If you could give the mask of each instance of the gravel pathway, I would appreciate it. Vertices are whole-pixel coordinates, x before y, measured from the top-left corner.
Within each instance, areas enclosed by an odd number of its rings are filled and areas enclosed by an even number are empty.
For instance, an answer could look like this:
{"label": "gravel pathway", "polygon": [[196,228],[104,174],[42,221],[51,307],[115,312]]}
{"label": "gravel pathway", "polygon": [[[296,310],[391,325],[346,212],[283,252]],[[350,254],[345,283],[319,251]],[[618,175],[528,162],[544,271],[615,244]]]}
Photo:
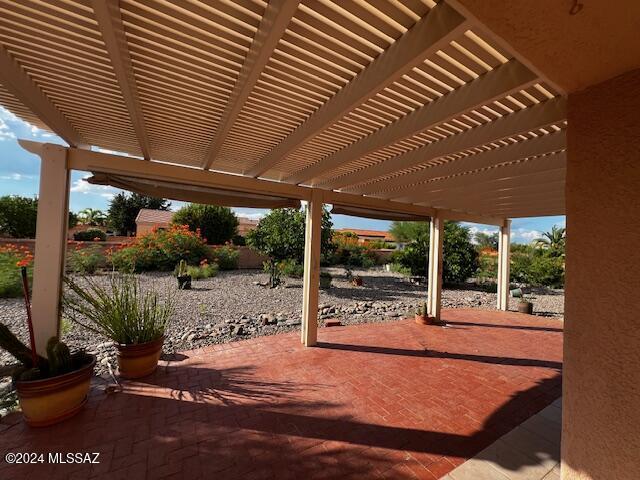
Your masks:
{"label": "gravel pathway", "polygon": [[[268,276],[260,271],[220,272],[217,277],[193,282],[193,289],[189,291],[177,291],[175,278],[166,272],[141,275],[142,282],[174,296],[177,308],[175,318],[168,330],[164,349],[168,353],[263,335],[269,335],[299,329],[301,320],[302,280],[286,279],[285,285],[276,289],[269,289],[260,285],[267,282]],[[344,324],[388,321],[411,315],[415,306],[426,297],[425,287],[415,285],[393,273],[384,272],[380,269],[354,270],[354,274],[362,276],[365,285],[357,288],[347,281],[342,268],[329,268],[333,276],[332,289],[320,291],[320,320],[338,318]],[[82,347],[98,355],[98,373],[104,373],[108,362],[115,366],[115,349],[109,341],[68,323],[64,328],[63,339],[72,347]],[[471,308],[493,309],[496,303],[496,294],[483,291],[470,284],[463,288],[443,290],[443,308]],[[4,323],[23,340],[27,339],[26,318],[22,298],[0,300],[0,322]],[[563,317],[564,291],[545,289],[531,293],[535,314],[547,316]],[[14,360],[5,351],[0,351],[0,367]]]}

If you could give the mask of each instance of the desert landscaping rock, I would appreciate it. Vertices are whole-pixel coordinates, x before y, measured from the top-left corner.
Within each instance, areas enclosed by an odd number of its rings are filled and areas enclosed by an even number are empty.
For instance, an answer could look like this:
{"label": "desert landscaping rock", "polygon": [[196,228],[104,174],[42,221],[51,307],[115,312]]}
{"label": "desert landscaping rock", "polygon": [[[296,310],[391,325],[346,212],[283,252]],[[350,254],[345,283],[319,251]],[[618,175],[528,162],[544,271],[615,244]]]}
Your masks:
{"label": "desert landscaping rock", "polygon": [[[302,280],[286,279],[285,288],[270,289],[264,286],[268,279],[268,275],[258,271],[233,271],[220,273],[217,277],[193,282],[193,289],[178,291],[175,278],[170,273],[153,273],[140,275],[143,285],[152,286],[164,295],[172,295],[176,304],[176,315],[166,334],[164,351],[168,354],[178,351],[265,335],[272,335],[299,329],[301,324]],[[380,269],[362,270],[355,269],[353,273],[363,278],[363,287],[353,286],[346,278],[343,268],[329,268],[329,272],[333,275],[332,288],[320,291],[319,314],[321,327],[328,320],[338,320],[344,325],[373,322],[393,321],[413,315],[414,307],[426,299],[426,286],[416,285],[397,275]],[[62,338],[73,348],[84,348],[98,357],[96,369],[98,373],[107,373],[107,362],[116,367],[116,349],[114,343],[65,321]],[[486,292],[470,284],[461,288],[443,289],[442,304],[443,308],[470,308],[495,309],[497,294]],[[4,323],[24,341],[28,338],[24,305],[21,298],[0,299],[0,322]],[[543,289],[531,292],[524,290],[534,304],[534,313],[543,316],[563,317],[564,291]],[[15,361],[5,352],[0,350],[0,366],[9,364]],[[517,301],[511,300],[511,309],[516,311]]]}

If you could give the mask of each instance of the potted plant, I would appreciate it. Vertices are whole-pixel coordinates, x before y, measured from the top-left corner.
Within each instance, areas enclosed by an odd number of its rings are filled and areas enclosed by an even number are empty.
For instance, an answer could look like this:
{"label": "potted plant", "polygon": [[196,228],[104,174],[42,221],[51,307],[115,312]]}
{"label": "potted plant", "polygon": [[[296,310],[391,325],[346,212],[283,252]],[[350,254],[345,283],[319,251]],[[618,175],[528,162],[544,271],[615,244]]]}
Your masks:
{"label": "potted plant", "polygon": [[186,261],[184,260],[180,260],[179,264],[176,268],[176,275],[178,282],[178,288],[181,290],[187,290],[191,289],[191,283],[192,279],[191,275],[189,275],[188,271],[188,267]]}
{"label": "potted plant", "polygon": [[351,283],[355,286],[359,287],[363,285],[363,280],[361,276],[357,275],[356,276],[352,276],[351,281]]}
{"label": "potted plant", "polygon": [[143,290],[139,281],[131,275],[112,274],[109,278],[108,284],[104,286],[89,278],[84,279],[85,286],[70,278],[64,279],[70,293],[63,295],[63,308],[68,317],[76,323],[92,331],[109,338],[115,342],[118,351],[117,356],[120,377],[131,379],[143,377],[153,373],[157,366],[163,346],[165,330],[174,312],[173,300],[170,296],[161,302],[159,294],[152,289]]}
{"label": "potted plant", "polygon": [[427,304],[428,303],[424,302],[418,306],[415,313],[415,323],[423,325],[428,325],[432,323],[430,318],[428,314],[428,309]]}
{"label": "potted plant", "polygon": [[533,314],[533,303],[523,296],[519,299],[519,300],[517,308],[519,313],[529,314],[529,315]]}
{"label": "potted plant", "polygon": [[46,346],[47,359],[39,355],[35,351],[35,339],[30,309],[28,281],[26,268],[22,267],[23,289],[27,314],[27,324],[29,333],[30,347],[22,343],[4,324],[0,324],[0,346],[18,360],[19,364],[12,372],[12,379],[25,420],[29,425],[37,427],[52,425],[77,414],[86,402],[96,358],[81,350],[71,353],[68,347],[56,337],[50,338]]}
{"label": "potted plant", "polygon": [[332,279],[332,275],[330,273],[326,272],[321,272],[320,275],[320,288],[323,289],[329,289],[331,286]]}

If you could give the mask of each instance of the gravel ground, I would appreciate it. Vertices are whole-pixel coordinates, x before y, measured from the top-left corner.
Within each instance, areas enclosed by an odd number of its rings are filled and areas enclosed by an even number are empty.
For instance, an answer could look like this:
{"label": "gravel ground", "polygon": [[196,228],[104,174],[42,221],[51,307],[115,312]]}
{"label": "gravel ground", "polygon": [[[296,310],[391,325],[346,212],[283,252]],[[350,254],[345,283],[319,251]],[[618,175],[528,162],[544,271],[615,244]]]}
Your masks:
{"label": "gravel ground", "polygon": [[[193,289],[189,291],[177,291],[175,277],[166,273],[141,274],[142,282],[174,296],[177,308],[175,317],[168,330],[165,345],[166,353],[263,335],[270,335],[299,329],[301,320],[302,280],[286,279],[285,285],[276,289],[269,289],[259,284],[266,283],[268,276],[260,271],[220,272],[217,277],[193,282]],[[321,290],[319,311],[321,320],[337,318],[344,324],[352,324],[393,320],[412,314],[414,307],[425,298],[425,286],[417,286],[398,276],[381,270],[354,270],[354,274],[363,276],[364,285],[357,288],[347,281],[342,268],[329,268],[334,277],[331,290]],[[115,366],[115,349],[109,341],[74,325],[68,325],[62,337],[72,347],[83,347],[99,356],[97,373],[105,373],[108,361]],[[461,288],[443,290],[443,308],[469,308],[494,309],[496,302],[496,294],[486,292],[470,284]],[[0,300],[0,322],[4,323],[23,340],[27,340],[26,319],[22,298]],[[562,318],[564,305],[564,291],[543,289],[531,293],[535,314]],[[13,359],[5,351],[0,351],[0,367],[12,363]]]}

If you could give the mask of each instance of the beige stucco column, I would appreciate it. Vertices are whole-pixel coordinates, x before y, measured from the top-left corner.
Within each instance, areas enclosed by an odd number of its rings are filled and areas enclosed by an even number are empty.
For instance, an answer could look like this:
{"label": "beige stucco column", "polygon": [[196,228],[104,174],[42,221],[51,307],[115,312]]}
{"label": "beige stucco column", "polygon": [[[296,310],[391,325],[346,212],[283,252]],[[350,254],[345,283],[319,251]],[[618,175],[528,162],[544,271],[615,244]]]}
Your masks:
{"label": "beige stucco column", "polygon": [[67,168],[67,148],[58,145],[46,144],[42,148],[36,234],[32,302],[32,312],[36,346],[39,353],[45,354],[46,343],[50,337],[59,335],[60,299],[64,269],[68,223],[68,207],[70,172]]}
{"label": "beige stucco column", "polygon": [[640,70],[636,70],[569,96],[568,106],[568,158],[566,188],[567,216],[566,281],[563,394],[562,479],[603,479],[630,480],[639,478],[640,468]]}
{"label": "beige stucco column", "polygon": [[428,315],[440,321],[441,305],[443,254],[444,220],[437,215],[431,218],[430,227],[429,262],[428,269]]}
{"label": "beige stucco column", "polygon": [[304,264],[303,297],[303,318],[301,332],[302,343],[306,346],[314,346],[317,342],[317,320],[320,272],[321,238],[321,228],[323,208],[322,190],[314,189],[312,193],[311,200],[307,205],[306,218]]}
{"label": "beige stucco column", "polygon": [[504,226],[500,227],[499,235],[498,256],[497,291],[497,309],[505,311],[508,310],[509,301],[510,273],[510,242],[511,220],[505,220]]}

